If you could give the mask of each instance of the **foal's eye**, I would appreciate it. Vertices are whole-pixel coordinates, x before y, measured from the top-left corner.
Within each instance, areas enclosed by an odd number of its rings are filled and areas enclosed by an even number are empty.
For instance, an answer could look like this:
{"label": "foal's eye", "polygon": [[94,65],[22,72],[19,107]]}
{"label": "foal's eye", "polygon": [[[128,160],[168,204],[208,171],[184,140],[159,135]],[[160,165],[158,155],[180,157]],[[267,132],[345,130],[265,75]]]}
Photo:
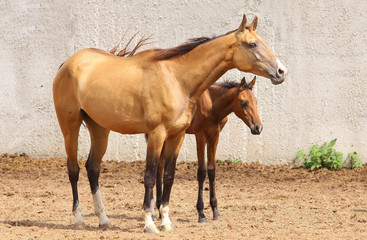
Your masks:
{"label": "foal's eye", "polygon": [[242,101],[241,105],[243,108],[248,106],[248,101],[244,100],[245,101]]}
{"label": "foal's eye", "polygon": [[251,48],[255,48],[257,46],[256,43],[249,43],[249,47]]}

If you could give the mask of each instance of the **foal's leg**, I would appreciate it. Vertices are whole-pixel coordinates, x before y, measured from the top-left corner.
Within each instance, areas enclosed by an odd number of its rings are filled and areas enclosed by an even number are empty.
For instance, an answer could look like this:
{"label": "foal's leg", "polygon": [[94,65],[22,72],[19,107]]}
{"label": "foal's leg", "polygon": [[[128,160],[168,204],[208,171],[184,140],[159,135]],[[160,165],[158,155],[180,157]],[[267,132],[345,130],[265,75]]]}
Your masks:
{"label": "foal's leg", "polygon": [[206,175],[205,154],[205,149],[206,139],[204,135],[204,134],[199,133],[195,135],[196,139],[197,150],[198,166],[197,172],[198,190],[198,197],[196,206],[198,213],[198,222],[203,223],[207,222],[203,209],[204,209],[203,196],[203,184],[205,180]]}
{"label": "foal's leg", "polygon": [[65,104],[66,105],[60,105],[56,110],[60,126],[64,137],[65,145],[65,149],[68,157],[67,161],[67,165],[69,180],[71,184],[73,197],[73,205],[72,210],[74,217],[74,228],[80,229],[85,227],[78,198],[78,193],[77,184],[79,176],[79,172],[80,168],[78,164],[77,154],[78,142],[78,138],[80,126],[82,122],[82,116],[79,107],[66,107],[69,105]]}
{"label": "foal's leg", "polygon": [[162,231],[169,231],[173,230],[173,225],[169,218],[169,202],[171,190],[174,180],[176,162],[180,148],[184,139],[185,133],[184,131],[176,135],[171,136],[166,140],[164,152],[164,165],[165,165],[164,169],[163,186],[164,184],[162,199],[162,204],[159,209],[162,217],[162,222],[161,227]]}
{"label": "foal's leg", "polygon": [[100,171],[100,166],[102,158],[106,151],[108,140],[109,130],[102,127],[96,123],[90,118],[85,114],[84,119],[88,128],[90,134],[91,140],[91,147],[89,155],[86,163],[86,167],[91,190],[93,197],[95,214],[99,217],[99,227],[103,228],[107,228],[110,226],[110,222],[106,215],[104,207],[102,200],[98,182]]}
{"label": "foal's leg", "polygon": [[210,203],[213,213],[213,219],[216,220],[221,220],[221,218],[219,212],[217,208],[217,201],[215,191],[215,172],[216,164],[215,160],[216,150],[219,138],[219,135],[216,135],[216,136],[210,139],[207,146],[208,162],[208,176],[209,180],[210,198]]}
{"label": "foal's leg", "polygon": [[147,148],[146,167],[144,179],[145,192],[144,199],[143,208],[145,221],[144,232],[153,233],[160,233],[153,221],[152,216],[152,208],[151,204],[153,197],[153,189],[156,179],[157,169],[158,163],[163,146],[166,137],[166,133],[165,128],[161,125],[149,133]]}

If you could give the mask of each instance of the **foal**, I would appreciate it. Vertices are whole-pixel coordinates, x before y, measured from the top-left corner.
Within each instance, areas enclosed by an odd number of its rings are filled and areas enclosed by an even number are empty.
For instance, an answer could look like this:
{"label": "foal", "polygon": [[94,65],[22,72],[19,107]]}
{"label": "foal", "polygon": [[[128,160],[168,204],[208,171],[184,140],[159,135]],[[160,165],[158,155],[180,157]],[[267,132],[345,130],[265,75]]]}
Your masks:
{"label": "foal", "polygon": [[[251,129],[251,133],[257,135],[261,133],[262,125],[257,110],[257,100],[253,94],[252,90],[256,81],[256,75],[250,83],[246,83],[245,76],[240,83],[228,82],[213,85],[201,95],[197,102],[197,108],[190,126],[186,131],[187,134],[195,134],[197,146],[198,167],[197,178],[199,187],[198,191],[197,208],[199,216],[199,222],[206,222],[206,218],[203,209],[204,207],[202,195],[203,191],[203,183],[208,171],[210,194],[210,203],[213,213],[213,220],[220,220],[220,215],[217,206],[217,201],[215,193],[215,156],[220,132],[224,127],[228,120],[227,116],[233,112]],[[156,190],[157,200],[156,204],[158,209],[160,208],[162,195],[162,178],[164,167],[164,159],[161,158],[158,166]],[[208,157],[207,168],[205,165],[205,145],[207,145],[207,159]]]}

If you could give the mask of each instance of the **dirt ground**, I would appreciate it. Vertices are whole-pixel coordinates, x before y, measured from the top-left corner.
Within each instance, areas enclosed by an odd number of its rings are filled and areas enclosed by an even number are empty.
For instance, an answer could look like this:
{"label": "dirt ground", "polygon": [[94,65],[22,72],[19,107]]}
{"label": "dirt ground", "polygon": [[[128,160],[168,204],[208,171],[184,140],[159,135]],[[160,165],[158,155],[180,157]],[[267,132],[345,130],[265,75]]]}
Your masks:
{"label": "dirt ground", "polygon": [[[367,167],[352,170],[346,169],[334,172],[325,170],[310,172],[294,165],[266,166],[253,163],[247,164],[222,163],[218,164],[216,180],[218,204],[223,221],[213,221],[209,201],[208,183],[206,179],[204,192],[205,212],[209,222],[202,224],[197,222],[196,203],[197,192],[196,171],[196,163],[178,164],[175,181],[171,195],[170,216],[175,228],[174,232],[162,233],[155,235],[143,233],[142,205],[144,189],[143,182],[144,160],[131,163],[103,162],[102,171],[100,179],[101,191],[107,213],[112,225],[111,229],[104,230],[98,229],[98,219],[93,212],[93,203],[84,166],[79,177],[79,197],[86,226],[85,230],[74,230],[72,224],[73,218],[71,210],[72,204],[71,188],[67,178],[66,160],[53,158],[45,159],[31,159],[24,155],[11,155],[3,154],[0,159],[0,239],[168,239],[367,239]],[[80,164],[84,165],[84,160],[80,160]]]}

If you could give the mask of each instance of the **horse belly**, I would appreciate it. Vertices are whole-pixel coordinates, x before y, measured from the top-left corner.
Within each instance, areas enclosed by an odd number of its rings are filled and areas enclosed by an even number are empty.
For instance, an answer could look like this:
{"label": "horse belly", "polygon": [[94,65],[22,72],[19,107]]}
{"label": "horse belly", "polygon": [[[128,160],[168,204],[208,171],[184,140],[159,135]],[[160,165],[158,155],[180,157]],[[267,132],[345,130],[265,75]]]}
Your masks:
{"label": "horse belly", "polygon": [[126,91],[110,91],[109,89],[95,88],[93,92],[91,87],[88,92],[89,93],[80,94],[80,102],[83,110],[97,123],[105,128],[121,133],[131,134],[136,133],[142,133],[146,132],[146,126],[144,122],[144,111],[140,100],[135,96],[136,94]]}

